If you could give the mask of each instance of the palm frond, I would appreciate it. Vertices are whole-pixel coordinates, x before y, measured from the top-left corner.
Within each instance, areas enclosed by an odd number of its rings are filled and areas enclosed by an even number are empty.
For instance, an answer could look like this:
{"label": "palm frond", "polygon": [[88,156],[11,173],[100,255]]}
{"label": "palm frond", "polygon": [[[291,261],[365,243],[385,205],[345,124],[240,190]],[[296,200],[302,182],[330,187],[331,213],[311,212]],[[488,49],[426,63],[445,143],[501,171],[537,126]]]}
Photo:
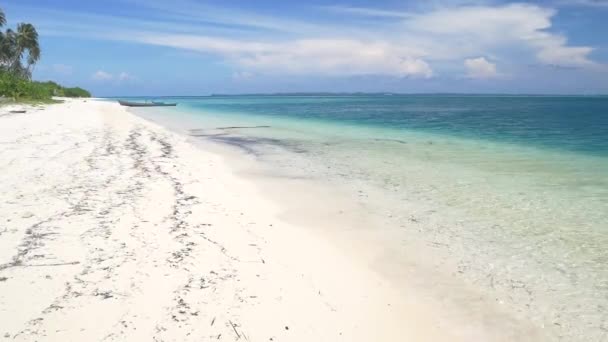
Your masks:
{"label": "palm frond", "polygon": [[0,11],[0,27],[4,26],[7,23],[5,14],[3,10],[1,8]]}

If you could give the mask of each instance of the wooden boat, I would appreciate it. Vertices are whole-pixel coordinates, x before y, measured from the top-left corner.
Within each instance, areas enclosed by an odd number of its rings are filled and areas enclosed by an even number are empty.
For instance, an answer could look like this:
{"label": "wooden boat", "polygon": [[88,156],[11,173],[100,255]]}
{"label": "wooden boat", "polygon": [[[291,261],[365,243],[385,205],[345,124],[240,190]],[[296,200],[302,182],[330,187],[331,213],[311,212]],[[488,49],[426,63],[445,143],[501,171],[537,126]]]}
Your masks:
{"label": "wooden boat", "polygon": [[150,102],[137,102],[118,100],[119,104],[123,106],[132,107],[151,107],[172,106],[177,106],[177,103],[173,103],[157,102],[154,101]]}

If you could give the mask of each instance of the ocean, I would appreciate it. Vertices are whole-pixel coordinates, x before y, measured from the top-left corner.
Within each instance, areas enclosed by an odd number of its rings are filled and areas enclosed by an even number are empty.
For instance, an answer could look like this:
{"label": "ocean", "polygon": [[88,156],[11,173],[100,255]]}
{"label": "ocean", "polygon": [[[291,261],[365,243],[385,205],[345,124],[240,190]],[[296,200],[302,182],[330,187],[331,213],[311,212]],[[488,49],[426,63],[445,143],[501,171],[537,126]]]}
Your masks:
{"label": "ocean", "polygon": [[[370,249],[365,263],[398,284],[407,284],[425,291],[432,298],[445,298],[445,308],[465,321],[479,319],[498,329],[519,329],[519,322],[529,322],[553,340],[582,340],[599,341],[608,339],[608,144],[608,96],[414,95],[388,95],[220,96],[162,99],[179,102],[178,108],[136,109],[135,113],[189,135],[191,139],[232,149],[260,167],[265,178],[298,182],[300,187],[273,192],[278,201],[293,202],[294,210],[311,211],[302,215],[322,226],[325,218],[340,222],[340,215],[358,218],[332,234],[346,250]],[[323,192],[324,213],[315,221],[313,207],[299,203],[315,195],[313,184],[318,188],[333,189],[341,196],[330,219],[332,191]],[[353,202],[353,206],[340,207],[343,200]]]}

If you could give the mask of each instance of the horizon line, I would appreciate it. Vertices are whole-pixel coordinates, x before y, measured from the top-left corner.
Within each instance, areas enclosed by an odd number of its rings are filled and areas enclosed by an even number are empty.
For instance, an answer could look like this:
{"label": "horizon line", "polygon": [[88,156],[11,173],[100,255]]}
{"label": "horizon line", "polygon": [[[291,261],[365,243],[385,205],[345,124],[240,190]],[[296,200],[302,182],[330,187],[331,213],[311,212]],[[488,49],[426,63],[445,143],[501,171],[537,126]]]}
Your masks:
{"label": "horizon line", "polygon": [[608,96],[608,93],[505,93],[470,93],[448,92],[433,92],[411,93],[387,92],[270,92],[268,93],[223,93],[199,95],[123,95],[93,96],[100,98],[136,98],[145,97],[168,98],[187,98],[210,97],[248,96],[367,96],[371,95],[380,96],[470,96],[545,96],[596,97],[601,97]]}

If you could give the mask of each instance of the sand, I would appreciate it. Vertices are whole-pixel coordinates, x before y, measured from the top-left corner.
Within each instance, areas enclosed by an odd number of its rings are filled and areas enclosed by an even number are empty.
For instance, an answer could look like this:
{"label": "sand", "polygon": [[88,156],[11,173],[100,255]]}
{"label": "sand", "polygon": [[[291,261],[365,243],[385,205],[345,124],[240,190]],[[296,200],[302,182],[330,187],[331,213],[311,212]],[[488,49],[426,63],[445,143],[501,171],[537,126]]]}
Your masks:
{"label": "sand", "polygon": [[8,107],[0,107],[0,339],[23,341],[207,341],[432,341],[461,339],[462,335],[450,328],[426,299],[405,295],[369,268],[354,261],[309,227],[297,226],[281,217],[281,204],[267,198],[253,180],[239,176],[222,155],[193,146],[185,137],[131,114],[113,102],[70,100],[42,108],[24,107],[26,114],[8,114]]}

